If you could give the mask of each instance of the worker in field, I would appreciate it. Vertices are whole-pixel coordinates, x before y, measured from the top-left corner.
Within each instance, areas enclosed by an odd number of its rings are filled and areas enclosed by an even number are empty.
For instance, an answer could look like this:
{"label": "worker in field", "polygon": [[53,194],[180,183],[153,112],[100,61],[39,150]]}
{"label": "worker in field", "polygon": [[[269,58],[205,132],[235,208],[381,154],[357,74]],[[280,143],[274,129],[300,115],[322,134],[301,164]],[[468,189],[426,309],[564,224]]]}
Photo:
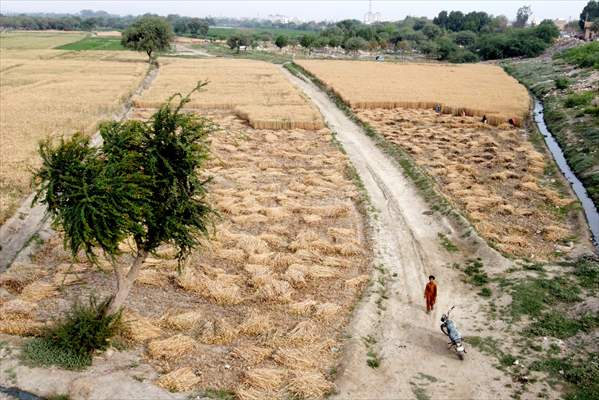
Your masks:
{"label": "worker in field", "polygon": [[435,282],[435,277],[432,275],[429,276],[429,281],[426,286],[424,293],[424,297],[426,301],[427,313],[433,310],[437,295],[437,286]]}

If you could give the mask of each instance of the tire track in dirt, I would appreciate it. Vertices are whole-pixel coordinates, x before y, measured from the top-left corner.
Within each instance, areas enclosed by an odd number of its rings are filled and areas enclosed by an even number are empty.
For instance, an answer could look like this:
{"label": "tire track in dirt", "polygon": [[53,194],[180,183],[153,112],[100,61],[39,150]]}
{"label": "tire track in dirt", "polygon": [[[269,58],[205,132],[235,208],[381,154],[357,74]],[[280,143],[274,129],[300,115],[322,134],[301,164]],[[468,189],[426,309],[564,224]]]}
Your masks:
{"label": "tire track in dirt", "polygon": [[[35,195],[31,193],[21,204],[13,216],[8,219],[0,228],[0,273],[7,269],[15,261],[26,261],[41,244],[37,242],[47,240],[53,233],[46,215],[46,208],[39,204],[31,206]],[[132,101],[135,96],[139,95],[148,88],[159,73],[159,69],[151,68],[138,86],[125,101],[120,112],[113,115],[112,119],[121,121],[127,119],[133,105]],[[91,143],[98,147],[101,143],[101,135],[97,132],[92,136]]]}
{"label": "tire track in dirt", "polygon": [[[336,383],[338,390],[333,399],[396,399],[417,398],[472,399],[509,398],[510,393],[503,387],[512,381],[493,366],[495,360],[469,347],[466,361],[460,361],[455,354],[448,352],[446,339],[439,329],[439,320],[442,313],[452,305],[456,305],[454,316],[463,335],[486,335],[489,323],[482,311],[479,297],[462,282],[460,272],[448,267],[454,258],[439,245],[438,233],[443,233],[459,242],[450,223],[444,217],[431,213],[429,207],[396,163],[388,158],[329,98],[326,94],[306,79],[302,80],[283,69],[283,73],[311,99],[320,110],[329,128],[334,131],[361,178],[377,214],[371,219],[376,267],[372,277],[373,285],[368,288],[354,315],[348,330],[351,337],[345,344],[343,359]],[[469,255],[482,258],[490,268],[503,268],[510,263],[476,237],[478,247]],[[424,308],[423,290],[429,274],[436,274],[440,289],[436,309],[427,315]],[[367,365],[367,353],[370,349],[381,359],[380,367],[375,369]],[[381,282],[383,282],[386,300],[381,301]],[[365,338],[371,342],[365,346]]]}

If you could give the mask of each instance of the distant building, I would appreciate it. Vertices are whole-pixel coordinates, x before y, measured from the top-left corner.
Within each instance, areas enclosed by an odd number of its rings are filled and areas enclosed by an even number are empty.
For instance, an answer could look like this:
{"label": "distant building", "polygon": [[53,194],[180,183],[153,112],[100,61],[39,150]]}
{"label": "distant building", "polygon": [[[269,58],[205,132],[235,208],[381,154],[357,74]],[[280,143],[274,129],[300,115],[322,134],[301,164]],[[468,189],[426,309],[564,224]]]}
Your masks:
{"label": "distant building", "polygon": [[554,19],[553,21],[560,31],[562,31],[566,30],[566,26],[568,23],[568,21],[564,19]]}
{"label": "distant building", "polygon": [[372,1],[370,0],[369,3],[369,10],[364,16],[364,21],[362,21],[366,24],[372,24],[381,21],[381,14],[377,12],[372,12]]}

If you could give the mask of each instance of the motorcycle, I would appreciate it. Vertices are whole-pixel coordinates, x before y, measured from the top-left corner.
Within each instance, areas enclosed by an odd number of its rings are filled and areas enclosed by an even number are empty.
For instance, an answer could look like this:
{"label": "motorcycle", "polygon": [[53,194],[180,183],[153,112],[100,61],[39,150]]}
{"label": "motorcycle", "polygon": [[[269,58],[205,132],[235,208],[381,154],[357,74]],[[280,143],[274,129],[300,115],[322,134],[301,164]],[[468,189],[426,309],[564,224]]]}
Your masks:
{"label": "motorcycle", "polygon": [[457,329],[456,325],[453,321],[449,319],[449,315],[451,311],[456,307],[452,306],[447,313],[443,314],[441,318],[441,330],[445,335],[449,337],[451,341],[448,344],[450,350],[455,350],[460,360],[464,360],[466,351],[463,343],[461,335]]}

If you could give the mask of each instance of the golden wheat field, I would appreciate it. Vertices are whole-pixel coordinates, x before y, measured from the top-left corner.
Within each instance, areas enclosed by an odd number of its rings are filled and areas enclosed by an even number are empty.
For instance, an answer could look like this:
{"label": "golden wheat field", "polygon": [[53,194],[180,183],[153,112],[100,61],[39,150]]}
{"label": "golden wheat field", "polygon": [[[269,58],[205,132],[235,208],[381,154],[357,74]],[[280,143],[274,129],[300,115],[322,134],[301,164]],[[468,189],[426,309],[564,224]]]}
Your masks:
{"label": "golden wheat field", "polygon": [[[22,199],[30,192],[30,170],[38,164],[39,160],[37,156],[38,142],[48,136],[68,135],[77,130],[92,134],[100,120],[112,118],[113,113],[120,109],[124,101],[139,84],[148,69],[142,58],[129,57],[125,61],[107,61],[111,57],[108,52],[78,56],[63,51],[45,50],[2,50],[0,54],[1,66],[0,77],[0,223],[4,222],[14,211]],[[116,58],[125,56],[115,54]]]}
{"label": "golden wheat field", "polygon": [[486,115],[490,123],[497,125],[512,119],[519,125],[528,113],[530,101],[527,90],[498,66],[479,64],[413,64],[383,63],[363,61],[297,60],[297,64],[317,77],[354,109],[389,108],[414,108],[433,109],[436,104],[440,104],[444,113],[459,115],[481,116]]}
{"label": "golden wheat field", "polygon": [[504,252],[537,260],[550,258],[556,249],[556,245],[567,243],[578,231],[567,221],[563,209],[575,201],[568,196],[560,194],[544,176],[547,161],[544,155],[536,150],[527,139],[523,130],[507,127],[498,128],[480,123],[478,118],[438,114],[431,110],[402,109],[398,110],[373,109],[357,111],[359,118],[368,123],[388,140],[404,149],[435,178],[441,191],[468,216],[480,233]]}
{"label": "golden wheat field", "polygon": [[13,32],[5,31],[0,33],[0,49],[17,49],[21,50],[42,49],[49,49],[77,41],[83,39],[86,35],[86,33],[80,32],[68,32],[46,31],[17,31]]}
{"label": "golden wheat field", "polygon": [[[147,261],[127,303],[124,338],[131,344],[144,349],[146,360],[155,366],[161,374],[156,383],[172,392],[204,388],[219,388],[234,391],[239,399],[320,398],[334,389],[331,373],[338,361],[342,329],[346,324],[352,307],[368,280],[369,253],[364,233],[365,225],[359,209],[361,195],[347,175],[348,160],[334,144],[329,130],[255,130],[235,116],[224,114],[213,117],[222,128],[212,136],[213,155],[207,173],[215,178],[210,185],[211,200],[221,214],[214,238],[193,254],[179,275],[173,250],[165,246]],[[45,322],[64,312],[64,301],[87,296],[91,290],[102,296],[110,292],[113,284],[112,277],[86,264],[71,264],[69,255],[63,251],[61,237],[54,237],[39,253],[34,266],[17,264],[0,276],[0,285],[8,289],[12,297],[0,301],[0,331],[22,335],[35,334]],[[61,293],[55,291],[59,285],[65,285]]]}
{"label": "golden wheat field", "polygon": [[209,59],[181,59],[174,58],[161,60],[161,72],[150,89],[133,102],[138,108],[155,108],[175,92],[185,93],[191,90],[199,80],[209,80],[209,84],[205,89],[202,95],[191,101],[186,107],[205,110],[231,110],[241,118],[247,120],[252,127],[259,129],[320,129],[324,127],[321,116],[314,106],[295,88],[284,77],[277,66],[269,63],[253,60]]}

